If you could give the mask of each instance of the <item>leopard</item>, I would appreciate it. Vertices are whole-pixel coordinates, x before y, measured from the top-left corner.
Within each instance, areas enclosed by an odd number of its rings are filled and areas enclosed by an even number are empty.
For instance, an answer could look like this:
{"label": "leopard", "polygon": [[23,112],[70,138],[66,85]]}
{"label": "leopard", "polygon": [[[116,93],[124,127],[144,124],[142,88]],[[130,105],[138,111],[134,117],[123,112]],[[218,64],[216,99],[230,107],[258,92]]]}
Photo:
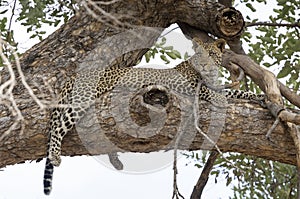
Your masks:
{"label": "leopard", "polygon": [[[228,90],[220,92],[209,88],[202,82],[202,78],[198,69],[191,64],[191,58],[179,64],[175,68],[163,69],[125,67],[112,66],[102,69],[92,68],[79,73],[66,82],[61,90],[59,103],[66,106],[54,108],[52,111],[49,124],[47,153],[44,174],[44,194],[49,195],[52,189],[52,182],[54,166],[59,166],[61,162],[61,145],[64,137],[86,113],[88,109],[95,103],[95,100],[105,93],[110,91],[119,86],[129,87],[137,89],[140,89],[150,85],[161,85],[175,92],[190,96],[195,96],[198,84],[200,85],[199,94],[199,100],[203,100],[211,103],[216,104],[229,98],[234,98],[260,101],[264,100],[264,95],[259,95],[248,91],[236,90]],[[201,46],[208,52],[209,58],[217,65],[221,66],[222,55],[225,45],[225,41],[221,39],[209,44],[201,43]]]}

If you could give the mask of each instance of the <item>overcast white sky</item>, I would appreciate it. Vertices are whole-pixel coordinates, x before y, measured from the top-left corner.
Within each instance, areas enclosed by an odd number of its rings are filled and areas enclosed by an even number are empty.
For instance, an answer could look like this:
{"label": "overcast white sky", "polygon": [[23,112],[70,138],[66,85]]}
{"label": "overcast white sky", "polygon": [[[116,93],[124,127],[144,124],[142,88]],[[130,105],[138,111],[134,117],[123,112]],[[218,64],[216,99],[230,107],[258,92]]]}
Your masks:
{"label": "overcast white sky", "polygon": [[[61,199],[72,198],[76,199],[87,198],[120,199],[118,198],[145,199],[162,199],[171,198],[172,194],[173,172],[172,167],[165,164],[166,168],[157,167],[158,171],[136,174],[120,172],[107,167],[92,157],[81,156],[83,157],[63,157],[61,166],[54,170],[53,190],[50,196],[43,196],[43,190],[42,183],[45,160],[38,163],[33,162],[31,163],[27,162],[24,164],[9,166],[0,171],[0,199],[13,199],[17,198],[30,199],[46,198]],[[178,179],[179,188],[182,194],[188,199],[201,171],[192,163],[187,165],[188,161],[183,157],[178,160],[178,166],[179,170]],[[232,193],[229,187],[225,187],[225,181],[220,178],[218,180],[218,185],[214,184],[214,178],[211,178],[205,189],[203,198],[217,199],[220,198],[227,198]],[[169,35],[168,41],[170,45],[174,45],[176,49],[183,53],[187,51],[191,52],[190,43],[185,43],[184,37],[179,35],[178,30]],[[17,42],[18,40],[23,49],[27,49],[33,45],[34,41],[29,40],[24,28],[15,25]],[[260,5],[257,12],[264,15],[261,20],[267,20],[272,6],[264,6]],[[244,13],[245,7],[241,6],[237,8]],[[124,159],[126,164],[128,156],[124,155],[120,157]],[[145,154],[143,156],[151,160],[152,156]],[[135,160],[140,165],[144,160]],[[49,29],[49,32],[54,31]]]}

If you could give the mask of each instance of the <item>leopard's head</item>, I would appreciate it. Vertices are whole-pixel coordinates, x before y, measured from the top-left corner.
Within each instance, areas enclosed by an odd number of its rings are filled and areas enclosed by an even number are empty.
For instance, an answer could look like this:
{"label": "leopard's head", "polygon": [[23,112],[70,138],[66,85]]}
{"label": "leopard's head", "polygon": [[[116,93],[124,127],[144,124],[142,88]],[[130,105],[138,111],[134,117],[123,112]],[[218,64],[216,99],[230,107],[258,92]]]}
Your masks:
{"label": "leopard's head", "polygon": [[211,57],[216,64],[217,66],[221,66],[222,60],[222,56],[225,48],[226,42],[224,39],[218,39],[215,41],[211,43],[206,43],[202,42],[199,38],[193,38],[194,49],[196,53],[203,53],[204,49],[208,54],[210,58]]}

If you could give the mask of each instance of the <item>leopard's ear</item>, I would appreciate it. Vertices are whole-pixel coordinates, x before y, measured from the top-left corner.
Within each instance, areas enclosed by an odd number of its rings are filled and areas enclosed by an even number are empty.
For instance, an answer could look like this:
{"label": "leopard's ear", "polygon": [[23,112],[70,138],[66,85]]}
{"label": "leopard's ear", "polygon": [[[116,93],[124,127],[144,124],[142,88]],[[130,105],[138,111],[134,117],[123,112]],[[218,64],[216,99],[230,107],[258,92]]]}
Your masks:
{"label": "leopard's ear", "polygon": [[199,50],[199,46],[201,46],[203,49],[204,43],[200,38],[196,37],[195,36],[192,40],[193,46],[194,47],[192,47],[195,52]]}
{"label": "leopard's ear", "polygon": [[218,40],[214,41],[214,45],[222,52],[223,52],[225,48],[226,42],[224,39],[216,39]]}
{"label": "leopard's ear", "polygon": [[198,37],[194,37],[192,40],[194,44],[195,43],[199,45],[203,45],[203,41],[199,38]]}

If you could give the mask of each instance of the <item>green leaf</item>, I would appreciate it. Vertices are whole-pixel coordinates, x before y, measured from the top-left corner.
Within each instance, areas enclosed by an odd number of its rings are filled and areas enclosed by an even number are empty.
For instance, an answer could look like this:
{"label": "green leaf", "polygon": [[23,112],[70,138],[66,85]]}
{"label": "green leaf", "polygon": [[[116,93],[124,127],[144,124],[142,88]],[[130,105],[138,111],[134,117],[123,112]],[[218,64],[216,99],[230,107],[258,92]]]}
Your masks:
{"label": "green leaf", "polygon": [[270,63],[266,62],[262,64],[266,67],[270,67],[272,65]]}
{"label": "green leaf", "polygon": [[266,0],[257,0],[257,2],[266,4],[267,3]]}
{"label": "green leaf", "polygon": [[60,22],[60,20],[55,20],[54,25],[55,28]]}
{"label": "green leaf", "polygon": [[0,19],[0,28],[1,32],[6,30],[7,17],[3,17],[1,21]]}
{"label": "green leaf", "polygon": [[2,11],[1,10],[0,14],[4,14],[9,10],[7,9],[6,9]]}
{"label": "green leaf", "polygon": [[177,58],[175,54],[172,52],[166,52],[166,53],[170,58],[175,59]]}
{"label": "green leaf", "polygon": [[160,57],[164,62],[165,60],[166,64],[170,63],[170,62],[165,55],[161,55]]}
{"label": "green leaf", "polygon": [[162,37],[162,42],[161,40],[160,46],[161,46],[165,45],[166,41],[166,38],[164,37]]}
{"label": "green leaf", "polygon": [[289,6],[284,6],[284,7],[281,12],[279,16],[281,17],[285,17],[288,13],[290,8]]}
{"label": "green leaf", "polygon": [[220,172],[219,170],[215,170],[217,171],[213,171],[212,170],[211,175],[215,175],[218,176]]}
{"label": "green leaf", "polygon": [[226,186],[228,186],[232,181],[232,177],[228,177],[227,179]]}
{"label": "green leaf", "polygon": [[180,59],[181,59],[181,55],[179,51],[175,50],[172,51],[175,56]]}
{"label": "green leaf", "polygon": [[196,159],[199,160],[199,155],[200,154],[196,153]]}
{"label": "green leaf", "polygon": [[186,51],[184,55],[184,60],[186,60],[190,57]]}
{"label": "green leaf", "polygon": [[291,74],[289,73],[293,70],[289,65],[285,65],[287,66],[284,66],[280,72],[278,73],[277,78],[281,78],[285,77],[289,74]]}
{"label": "green leaf", "polygon": [[256,12],[256,10],[252,5],[251,3],[247,3],[246,5],[252,12]]}
{"label": "green leaf", "polygon": [[149,51],[145,53],[145,59],[147,63],[149,63],[151,54],[150,55],[150,51]]}
{"label": "green leaf", "polygon": [[173,50],[173,46],[167,46],[162,48],[165,50]]}
{"label": "green leaf", "polygon": [[296,52],[300,52],[300,40],[296,40],[294,45],[292,45],[292,50]]}
{"label": "green leaf", "polygon": [[158,53],[164,54],[166,52],[164,51],[166,50],[162,49],[158,51],[160,52]]}
{"label": "green leaf", "polygon": [[261,40],[266,42],[269,43],[275,43],[275,40],[269,37],[261,37]]}
{"label": "green leaf", "polygon": [[202,168],[202,165],[198,164],[193,165],[196,166],[198,168]]}
{"label": "green leaf", "polygon": [[280,5],[285,5],[287,0],[277,0],[279,6]]}

